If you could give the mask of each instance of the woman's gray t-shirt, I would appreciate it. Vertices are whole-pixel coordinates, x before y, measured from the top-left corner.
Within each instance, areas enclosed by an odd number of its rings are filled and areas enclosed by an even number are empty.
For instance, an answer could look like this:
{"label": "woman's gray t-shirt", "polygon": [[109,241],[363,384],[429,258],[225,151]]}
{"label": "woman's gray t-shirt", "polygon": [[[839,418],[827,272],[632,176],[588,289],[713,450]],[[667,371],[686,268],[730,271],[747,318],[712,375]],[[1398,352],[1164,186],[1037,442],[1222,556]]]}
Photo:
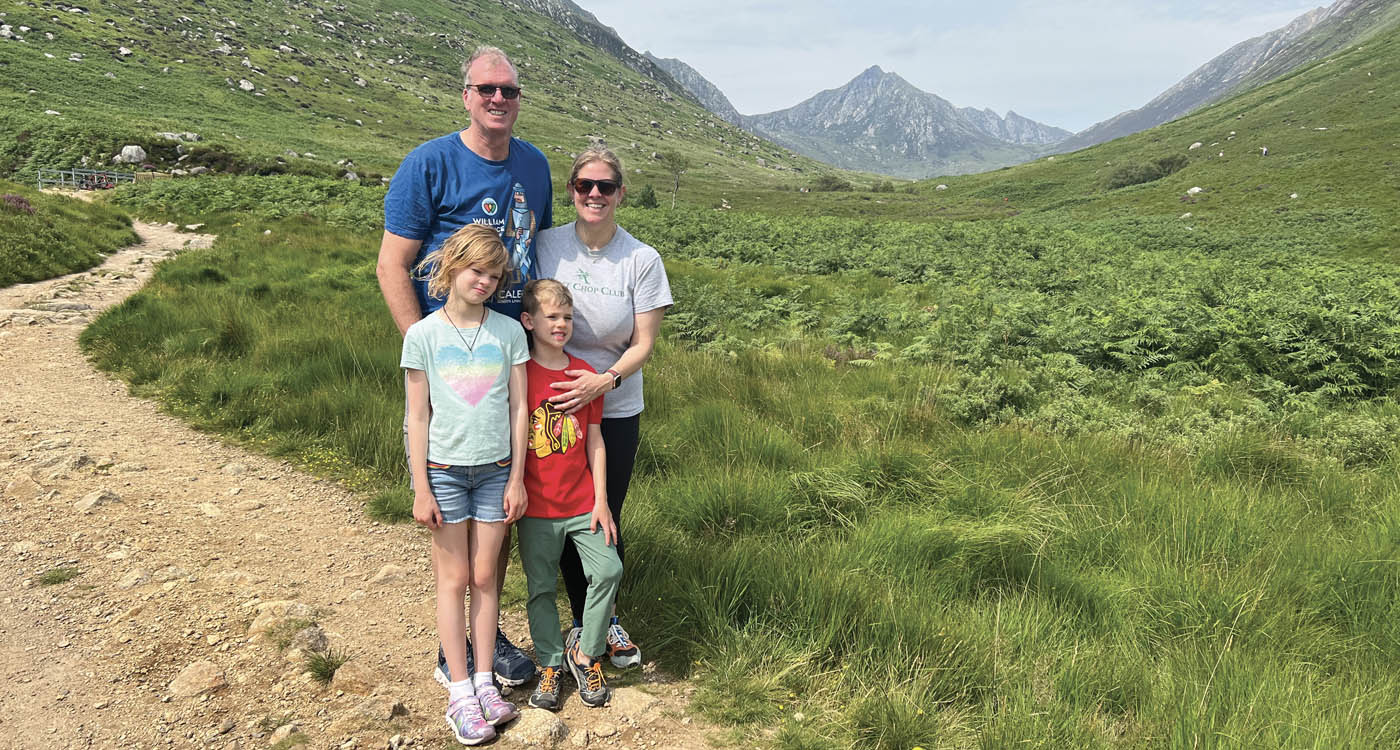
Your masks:
{"label": "woman's gray t-shirt", "polygon": [[[618,226],[611,241],[597,252],[590,251],[577,237],[574,222],[542,232],[537,238],[539,278],[554,278],[569,288],[574,300],[574,334],[566,350],[586,361],[600,373],[611,367],[631,344],[636,314],[670,306],[673,302],[667,276],[659,253]],[[643,411],[643,377],[640,371],[623,380],[619,388],[605,393],[604,418],[630,417]]]}

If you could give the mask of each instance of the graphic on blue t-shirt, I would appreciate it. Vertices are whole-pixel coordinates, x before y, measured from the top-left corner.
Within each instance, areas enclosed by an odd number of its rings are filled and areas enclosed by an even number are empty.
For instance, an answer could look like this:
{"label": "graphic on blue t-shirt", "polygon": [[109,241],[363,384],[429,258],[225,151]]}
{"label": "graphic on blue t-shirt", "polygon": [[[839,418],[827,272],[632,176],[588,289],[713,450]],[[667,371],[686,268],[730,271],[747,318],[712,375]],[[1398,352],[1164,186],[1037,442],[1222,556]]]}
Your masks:
{"label": "graphic on blue t-shirt", "polygon": [[502,350],[494,344],[483,344],[470,351],[454,345],[444,345],[438,349],[435,359],[442,377],[455,393],[472,406],[479,404],[499,377],[503,369],[505,360]]}
{"label": "graphic on blue t-shirt", "polygon": [[530,209],[525,189],[521,183],[517,182],[513,185],[510,212],[503,233],[503,240],[511,254],[511,268],[497,295],[498,299],[502,299],[507,289],[521,284],[525,281],[533,278],[531,244],[536,228],[535,214]]}

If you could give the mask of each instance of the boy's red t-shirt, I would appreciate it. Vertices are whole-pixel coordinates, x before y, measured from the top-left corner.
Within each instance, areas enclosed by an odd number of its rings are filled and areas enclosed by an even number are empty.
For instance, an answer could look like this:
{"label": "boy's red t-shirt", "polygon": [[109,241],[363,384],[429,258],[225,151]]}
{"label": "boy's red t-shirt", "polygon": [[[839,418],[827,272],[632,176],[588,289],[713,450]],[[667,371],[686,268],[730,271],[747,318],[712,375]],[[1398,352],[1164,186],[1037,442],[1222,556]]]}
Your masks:
{"label": "boy's red t-shirt", "polygon": [[530,406],[529,439],[525,468],[524,481],[528,496],[526,517],[545,518],[568,518],[591,512],[594,505],[594,488],[586,450],[588,425],[600,424],[603,411],[603,397],[598,398],[573,415],[566,415],[547,400],[558,393],[550,384],[575,379],[564,372],[570,369],[597,372],[583,360],[570,355],[568,367],[560,370],[547,369],[531,359],[527,363],[527,402]]}

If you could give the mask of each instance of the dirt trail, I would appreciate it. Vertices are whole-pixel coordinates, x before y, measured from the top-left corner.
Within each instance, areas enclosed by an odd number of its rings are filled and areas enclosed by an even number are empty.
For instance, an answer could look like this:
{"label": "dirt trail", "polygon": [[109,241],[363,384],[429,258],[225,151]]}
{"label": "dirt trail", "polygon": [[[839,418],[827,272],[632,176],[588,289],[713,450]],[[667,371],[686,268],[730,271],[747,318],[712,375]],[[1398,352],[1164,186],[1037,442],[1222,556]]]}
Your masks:
{"label": "dirt trail", "polygon": [[[92,369],[75,345],[78,333],[97,313],[137,290],[160,260],[188,246],[208,246],[213,237],[137,223],[143,243],[112,255],[101,267],[63,278],[0,290],[0,609],[0,748],[267,748],[300,735],[311,748],[458,747],[441,719],[446,694],[429,678],[436,646],[427,538],[415,527],[382,525],[365,518],[360,500],[336,485],[193,431],[146,401],[129,397],[124,384]],[[615,700],[605,709],[585,709],[566,680],[565,708],[558,716],[530,709],[495,744],[603,748],[708,748],[707,731],[685,715],[690,688],[647,667],[614,676]],[[308,676],[296,645],[280,651],[273,641],[295,635],[297,645],[333,649],[351,656],[328,687]],[[522,610],[505,613],[507,632],[528,643]],[[71,580],[46,584],[43,574],[65,568],[77,571]]]}

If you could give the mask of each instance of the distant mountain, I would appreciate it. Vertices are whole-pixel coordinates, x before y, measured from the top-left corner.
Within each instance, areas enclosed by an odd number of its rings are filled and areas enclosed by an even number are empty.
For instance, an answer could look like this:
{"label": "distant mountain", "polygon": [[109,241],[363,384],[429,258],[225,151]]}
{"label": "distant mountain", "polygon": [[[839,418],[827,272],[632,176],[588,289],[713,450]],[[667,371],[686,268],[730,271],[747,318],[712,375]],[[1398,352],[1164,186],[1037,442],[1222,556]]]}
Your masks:
{"label": "distant mountain", "polygon": [[1400,19],[1400,4],[1392,0],[1338,0],[1328,7],[1320,7],[1300,16],[1282,28],[1240,43],[1205,64],[1139,109],[1127,111],[1078,133],[1060,143],[1055,151],[1069,152],[1114,139],[1168,122],[1210,103],[1249,90],[1313,61],[1365,40],[1368,36]]}
{"label": "distant mountain", "polygon": [[873,66],[842,87],[821,92],[790,109],[744,117],[744,127],[810,157],[845,168],[913,178],[984,171],[1027,161],[1070,135],[1069,131],[1041,124],[1010,112],[1004,119],[990,110],[960,109],[940,97],[921,90],[894,74]]}
{"label": "distant mountain", "polygon": [[606,51],[640,74],[654,79],[677,94],[685,94],[687,90],[647,56],[639,53],[628,45],[613,28],[603,24],[591,13],[570,0],[515,0],[518,4],[548,17],[572,32],[583,41]]}
{"label": "distant mountain", "polygon": [[706,109],[733,124],[742,126],[744,116],[737,111],[721,90],[688,64],[676,58],[658,58],[648,51],[643,53],[649,61],[669,74],[687,91],[694,96]]}

